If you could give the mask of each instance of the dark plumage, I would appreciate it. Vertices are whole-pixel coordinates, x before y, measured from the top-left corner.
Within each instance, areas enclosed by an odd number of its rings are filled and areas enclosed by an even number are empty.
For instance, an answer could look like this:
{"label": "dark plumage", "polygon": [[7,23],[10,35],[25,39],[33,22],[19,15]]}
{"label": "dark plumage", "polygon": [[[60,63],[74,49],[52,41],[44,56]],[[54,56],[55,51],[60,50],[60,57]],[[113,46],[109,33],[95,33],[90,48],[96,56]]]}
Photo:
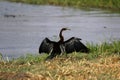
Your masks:
{"label": "dark plumage", "polygon": [[89,51],[89,49],[81,42],[79,41],[82,39],[73,37],[71,38],[66,41],[64,41],[64,37],[62,36],[62,32],[66,30],[70,30],[66,28],[62,28],[59,35],[60,39],[58,42],[56,42],[52,41],[47,38],[44,39],[41,44],[39,48],[39,53],[48,53],[49,54],[50,52],[50,57],[49,55],[47,59],[51,59],[57,55],[60,55],[62,53],[71,53],[75,51],[78,52],[84,52],[88,53]]}

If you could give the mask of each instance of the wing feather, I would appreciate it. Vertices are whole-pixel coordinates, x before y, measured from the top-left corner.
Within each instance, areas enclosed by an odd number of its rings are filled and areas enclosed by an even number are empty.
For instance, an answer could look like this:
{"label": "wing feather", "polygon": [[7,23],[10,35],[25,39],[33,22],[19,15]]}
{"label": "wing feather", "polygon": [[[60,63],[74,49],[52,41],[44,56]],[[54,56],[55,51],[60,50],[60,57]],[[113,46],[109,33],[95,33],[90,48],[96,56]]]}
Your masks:
{"label": "wing feather", "polygon": [[73,37],[63,43],[64,44],[66,53],[70,53],[75,51],[78,52],[88,52],[88,48],[81,42],[79,41],[82,39]]}
{"label": "wing feather", "polygon": [[49,54],[52,50],[53,48],[53,44],[54,42],[49,40],[48,38],[45,38],[42,42],[39,48],[39,53],[45,53]]}

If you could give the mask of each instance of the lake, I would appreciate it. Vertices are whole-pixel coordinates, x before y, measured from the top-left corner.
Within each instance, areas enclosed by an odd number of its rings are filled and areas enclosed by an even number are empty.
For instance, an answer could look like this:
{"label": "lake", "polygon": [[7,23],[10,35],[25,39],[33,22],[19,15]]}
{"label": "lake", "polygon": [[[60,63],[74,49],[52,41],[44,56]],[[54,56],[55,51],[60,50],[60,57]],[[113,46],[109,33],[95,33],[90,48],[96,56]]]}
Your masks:
{"label": "lake", "polygon": [[65,40],[69,39],[71,37],[78,37],[82,39],[81,41],[85,44],[87,43],[85,42],[94,43],[101,44],[101,43],[106,41],[109,42],[116,40],[120,40],[120,14],[116,13],[111,13],[111,12],[98,9],[91,9],[87,10],[83,9],[78,9],[66,7],[53,6],[47,5],[31,5],[19,3],[13,3],[4,1],[0,1],[0,54],[1,52],[4,57],[13,58],[15,58],[26,55],[27,54],[38,54],[38,51],[40,44],[45,37],[47,37],[52,40],[56,41],[60,40],[59,39],[58,35],[61,28],[66,27],[70,28],[71,30],[72,31],[67,31],[63,33]]}

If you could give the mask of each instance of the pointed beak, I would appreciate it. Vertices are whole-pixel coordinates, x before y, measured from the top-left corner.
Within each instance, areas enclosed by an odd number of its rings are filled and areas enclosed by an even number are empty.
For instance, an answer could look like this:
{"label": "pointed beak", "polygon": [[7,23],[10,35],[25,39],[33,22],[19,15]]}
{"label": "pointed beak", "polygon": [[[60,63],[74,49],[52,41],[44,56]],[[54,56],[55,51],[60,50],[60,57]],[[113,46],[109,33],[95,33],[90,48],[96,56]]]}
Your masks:
{"label": "pointed beak", "polygon": [[72,29],[68,29],[66,30],[70,30]]}
{"label": "pointed beak", "polygon": [[67,30],[71,30],[72,29],[66,28]]}

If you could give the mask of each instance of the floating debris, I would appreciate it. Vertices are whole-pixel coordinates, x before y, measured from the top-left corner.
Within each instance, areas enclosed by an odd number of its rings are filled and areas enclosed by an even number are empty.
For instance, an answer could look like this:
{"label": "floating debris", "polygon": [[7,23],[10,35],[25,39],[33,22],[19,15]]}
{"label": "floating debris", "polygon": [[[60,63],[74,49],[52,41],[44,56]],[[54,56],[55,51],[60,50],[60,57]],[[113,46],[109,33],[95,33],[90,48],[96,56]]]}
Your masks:
{"label": "floating debris", "polygon": [[11,15],[5,14],[4,17],[9,18],[7,17],[11,17],[15,18],[17,16],[15,15]]}

